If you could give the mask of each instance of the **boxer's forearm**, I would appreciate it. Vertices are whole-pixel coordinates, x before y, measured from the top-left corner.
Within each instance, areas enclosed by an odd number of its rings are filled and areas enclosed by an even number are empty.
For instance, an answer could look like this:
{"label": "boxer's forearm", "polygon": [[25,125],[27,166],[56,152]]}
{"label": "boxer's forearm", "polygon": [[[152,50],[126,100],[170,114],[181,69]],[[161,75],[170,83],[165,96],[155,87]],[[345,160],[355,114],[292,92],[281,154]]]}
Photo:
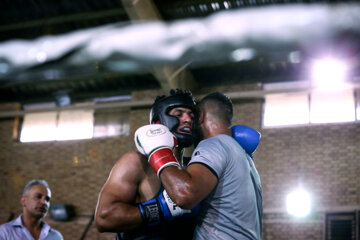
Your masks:
{"label": "boxer's forearm", "polygon": [[165,168],[161,171],[160,176],[161,181],[169,195],[172,200],[180,207],[186,209],[191,209],[197,205],[200,201],[199,196],[195,195],[197,191],[191,175],[184,169],[180,169],[174,166],[170,166]]}
{"label": "boxer's forearm", "polygon": [[214,173],[205,166],[201,164],[191,164],[185,169],[180,169],[176,167],[172,166],[164,168],[160,173],[160,177],[161,181],[169,195],[172,200],[180,207],[186,209],[191,209],[198,204],[214,189],[216,185],[218,180]]}
{"label": "boxer's forearm", "polygon": [[97,209],[95,217],[96,226],[99,232],[118,232],[132,230],[142,226],[143,222],[141,215],[137,206],[121,203],[117,203],[105,208],[101,208]]}

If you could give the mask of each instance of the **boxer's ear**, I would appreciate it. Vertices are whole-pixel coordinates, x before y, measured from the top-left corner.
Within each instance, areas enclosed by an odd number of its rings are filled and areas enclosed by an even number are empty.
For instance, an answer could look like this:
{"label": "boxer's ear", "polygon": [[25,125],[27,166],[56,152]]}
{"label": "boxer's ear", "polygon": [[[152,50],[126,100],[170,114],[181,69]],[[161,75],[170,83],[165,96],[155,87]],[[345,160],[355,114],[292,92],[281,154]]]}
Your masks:
{"label": "boxer's ear", "polygon": [[203,111],[199,111],[198,115],[199,113],[198,123],[199,125],[203,123],[204,121],[205,113]]}

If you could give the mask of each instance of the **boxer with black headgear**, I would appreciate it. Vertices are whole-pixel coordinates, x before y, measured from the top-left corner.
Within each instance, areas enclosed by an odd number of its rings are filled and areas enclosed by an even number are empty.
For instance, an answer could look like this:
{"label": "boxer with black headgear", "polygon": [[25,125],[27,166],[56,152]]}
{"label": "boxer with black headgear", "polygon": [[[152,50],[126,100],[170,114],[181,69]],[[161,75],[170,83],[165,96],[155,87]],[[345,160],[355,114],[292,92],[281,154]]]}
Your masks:
{"label": "boxer with black headgear", "polygon": [[[262,233],[262,192],[260,178],[251,156],[252,152],[256,149],[260,135],[257,131],[243,126],[232,128],[233,106],[231,99],[223,93],[215,92],[205,96],[198,105],[199,117],[197,126],[200,131],[202,140],[196,147],[189,163],[186,168],[180,168],[175,156],[171,152],[175,143],[169,129],[162,125],[161,129],[157,129],[152,125],[143,126],[135,132],[135,142],[139,151],[147,156],[149,164],[157,174],[171,199],[179,206],[185,209],[191,209],[201,202],[202,210],[197,221],[193,239],[239,239],[260,240]],[[252,136],[255,141],[241,141]]]}
{"label": "boxer with black headgear", "polygon": [[168,114],[171,110],[177,107],[182,107],[191,110],[194,117],[192,118],[196,119],[196,105],[191,93],[192,92],[177,89],[176,91],[172,90],[170,92],[170,96],[161,96],[157,97],[157,98],[152,106],[150,113],[150,124],[160,123],[168,127],[170,131],[174,134],[177,139],[178,143],[181,148],[185,148],[191,146],[193,143],[192,131],[195,125],[195,121],[194,120],[191,129],[185,127],[187,126],[183,126],[179,130],[179,120],[176,116]]}
{"label": "boxer with black headgear", "polygon": [[[155,172],[151,168],[147,162],[147,158],[139,152],[128,152],[121,157],[116,163],[111,171],[109,176],[100,193],[96,209],[95,222],[97,227],[100,232],[117,232],[117,239],[192,239],[194,226],[193,221],[193,217],[199,210],[198,206],[189,210],[185,210],[178,207],[168,196]],[[195,103],[190,92],[177,89],[170,91],[170,96],[158,96],[151,109],[150,120],[154,128],[152,133],[161,133],[162,129],[167,127],[171,128],[170,139],[175,140],[174,134],[178,140],[178,145],[172,149],[177,157],[181,160],[181,153],[183,148],[192,145],[192,133],[196,114],[195,109]],[[173,163],[181,167],[181,163]]]}

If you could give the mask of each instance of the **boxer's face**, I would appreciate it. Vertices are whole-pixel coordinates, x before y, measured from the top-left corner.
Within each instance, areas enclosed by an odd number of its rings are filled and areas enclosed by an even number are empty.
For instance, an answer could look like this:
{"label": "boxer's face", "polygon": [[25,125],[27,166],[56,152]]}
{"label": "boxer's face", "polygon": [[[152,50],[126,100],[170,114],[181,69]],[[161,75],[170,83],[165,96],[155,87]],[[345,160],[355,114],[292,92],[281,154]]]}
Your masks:
{"label": "boxer's face", "polygon": [[171,109],[169,113],[169,115],[177,117],[179,120],[179,124],[177,129],[177,133],[183,134],[192,135],[192,128],[195,116],[192,110],[188,108],[180,107],[176,107],[172,109]]}
{"label": "boxer's face", "polygon": [[41,218],[45,217],[48,211],[50,205],[51,193],[50,189],[47,189],[45,186],[41,185],[33,185],[28,191],[21,199],[21,203],[25,211],[30,215],[37,218]]}

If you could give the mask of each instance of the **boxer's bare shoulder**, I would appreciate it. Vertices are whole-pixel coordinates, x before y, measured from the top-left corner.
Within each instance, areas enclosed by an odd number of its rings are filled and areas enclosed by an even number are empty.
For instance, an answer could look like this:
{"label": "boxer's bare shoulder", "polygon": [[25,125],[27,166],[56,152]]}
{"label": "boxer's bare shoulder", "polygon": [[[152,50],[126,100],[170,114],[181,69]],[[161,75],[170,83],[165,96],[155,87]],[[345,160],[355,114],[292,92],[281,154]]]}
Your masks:
{"label": "boxer's bare shoulder", "polygon": [[134,152],[129,152],[125,153],[120,159],[119,158],[113,167],[112,171],[113,172],[109,174],[115,174],[119,176],[125,177],[133,182],[139,182],[149,174],[151,173],[150,169],[151,169],[147,163],[147,158],[143,155],[138,152],[132,151]]}
{"label": "boxer's bare shoulder", "polygon": [[110,174],[114,181],[116,178],[116,182],[123,182],[125,181],[132,184],[137,189],[136,198],[136,202],[144,201],[148,200],[154,197],[158,192],[160,188],[161,183],[153,169],[149,165],[146,157],[138,152],[133,151],[125,154],[117,161],[112,170]]}

